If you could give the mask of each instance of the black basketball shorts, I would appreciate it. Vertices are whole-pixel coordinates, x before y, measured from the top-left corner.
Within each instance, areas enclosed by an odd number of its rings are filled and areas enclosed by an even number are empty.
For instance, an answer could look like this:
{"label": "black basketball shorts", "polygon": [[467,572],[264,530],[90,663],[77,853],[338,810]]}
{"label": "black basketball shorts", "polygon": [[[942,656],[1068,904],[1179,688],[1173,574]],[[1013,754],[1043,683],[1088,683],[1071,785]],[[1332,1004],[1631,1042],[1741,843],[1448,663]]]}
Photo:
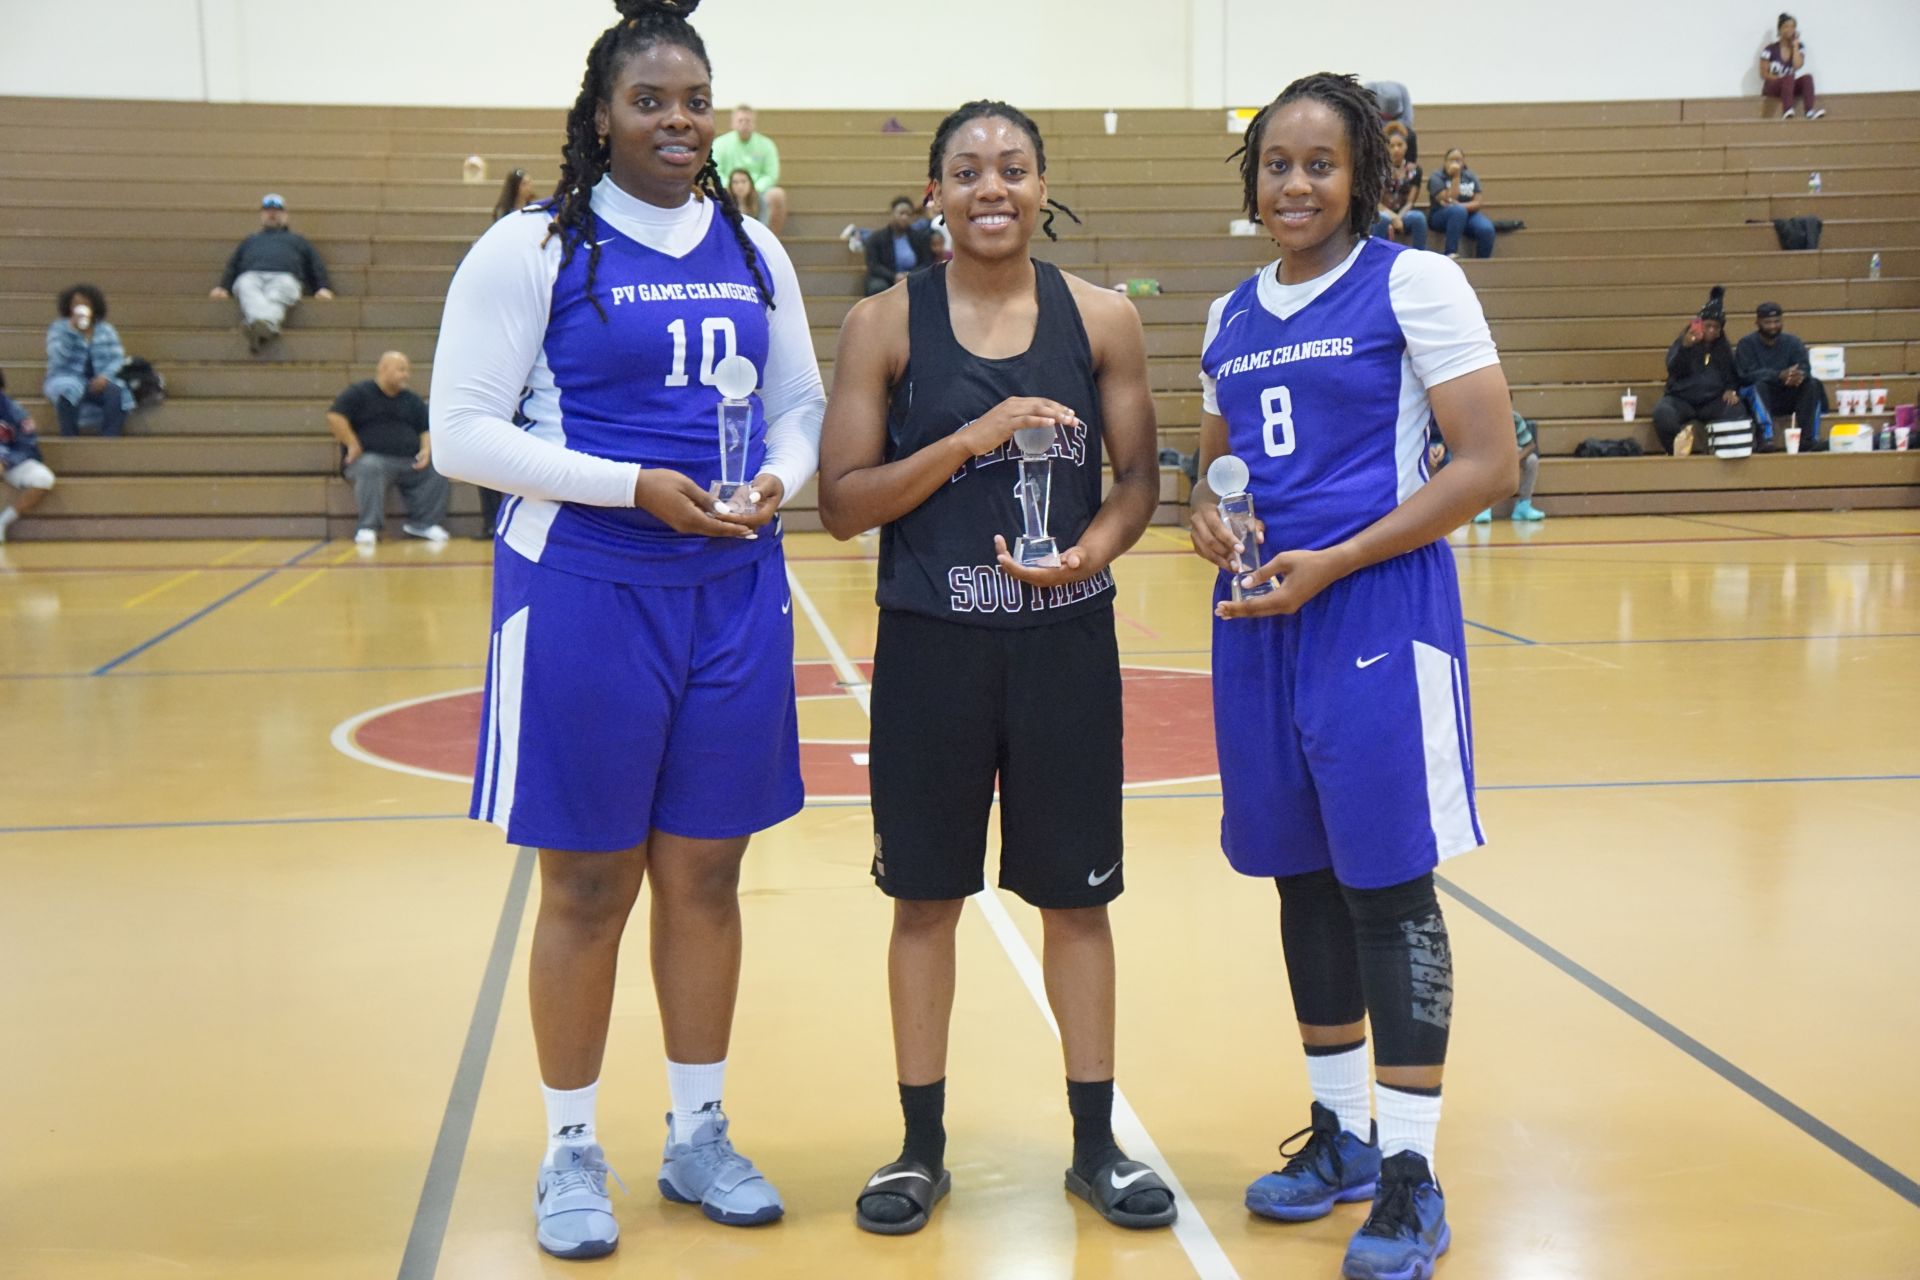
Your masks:
{"label": "black basketball shorts", "polygon": [[1001,629],[964,625],[898,611],[882,611],[878,623],[871,704],[870,774],[875,833],[873,876],[886,895],[911,901],[965,898],[983,888],[989,816],[998,786],[1001,840],[999,885],[1039,909],[1063,909],[1103,905],[1123,889],[1122,782],[1122,687],[1112,609],[1105,608],[1029,628]]}

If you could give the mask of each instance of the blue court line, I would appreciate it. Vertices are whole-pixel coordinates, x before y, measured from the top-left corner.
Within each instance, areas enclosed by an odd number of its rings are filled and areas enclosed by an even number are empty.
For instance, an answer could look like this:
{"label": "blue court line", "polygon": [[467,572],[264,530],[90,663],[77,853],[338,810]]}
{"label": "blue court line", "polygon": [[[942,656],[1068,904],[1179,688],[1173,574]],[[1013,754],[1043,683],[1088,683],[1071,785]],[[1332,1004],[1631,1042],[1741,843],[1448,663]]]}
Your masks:
{"label": "blue court line", "polygon": [[1436,874],[1435,886],[1490,924],[1704,1066],[1916,1207],[1920,1207],[1920,1184],[1636,1000],[1446,878]]}
{"label": "blue court line", "polygon": [[186,820],[151,822],[33,825],[0,827],[0,835],[63,833],[98,831],[130,831],[308,825],[464,820],[469,816],[462,812],[431,814],[352,815],[346,816],[282,818]]}
{"label": "blue court line", "polygon": [[119,666],[190,626],[284,569],[296,565],[307,556],[327,545],[327,540],[323,538],[279,566],[272,568],[133,648],[93,670],[91,674],[95,676],[105,676]]}
{"label": "blue court line", "polygon": [[1524,645],[1534,645],[1538,642],[1519,635],[1480,623],[1469,619],[1464,621],[1466,626],[1494,634]]}

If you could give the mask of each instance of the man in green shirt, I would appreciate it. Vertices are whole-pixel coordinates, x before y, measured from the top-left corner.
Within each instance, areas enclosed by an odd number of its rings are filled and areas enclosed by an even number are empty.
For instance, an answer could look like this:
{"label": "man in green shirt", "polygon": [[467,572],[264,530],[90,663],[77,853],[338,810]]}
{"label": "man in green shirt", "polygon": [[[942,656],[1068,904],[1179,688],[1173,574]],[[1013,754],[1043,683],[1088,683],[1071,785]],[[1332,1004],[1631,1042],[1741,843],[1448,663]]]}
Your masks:
{"label": "man in green shirt", "polygon": [[782,232],[787,214],[785,191],[778,185],[780,156],[772,139],[755,131],[755,113],[750,106],[742,104],[734,109],[732,120],[733,131],[716,137],[712,146],[712,156],[724,185],[736,169],[749,173],[762,204],[764,222],[777,236]]}

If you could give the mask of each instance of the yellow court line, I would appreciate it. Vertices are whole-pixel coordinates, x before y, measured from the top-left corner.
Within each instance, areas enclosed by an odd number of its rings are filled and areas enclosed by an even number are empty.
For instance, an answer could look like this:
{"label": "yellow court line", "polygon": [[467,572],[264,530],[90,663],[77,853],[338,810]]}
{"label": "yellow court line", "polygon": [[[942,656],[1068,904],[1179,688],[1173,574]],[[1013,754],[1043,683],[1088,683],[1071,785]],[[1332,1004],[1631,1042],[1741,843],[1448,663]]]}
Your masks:
{"label": "yellow court line", "polygon": [[[303,577],[292,586],[269,602],[268,607],[276,607],[302,590],[311,585],[325,574],[325,569],[317,569]],[[332,565],[339,565],[359,553],[356,545],[350,545],[328,561]]]}
{"label": "yellow court line", "polygon": [[[182,573],[124,602],[122,608],[134,608],[181,584],[199,576],[204,571],[197,569]],[[211,561],[211,565],[218,566],[227,564],[261,545],[264,540],[253,540]]]}
{"label": "yellow court line", "polygon": [[200,576],[201,570],[195,569],[178,575],[124,602],[123,608],[128,609],[134,608],[154,598],[173,587]]}
{"label": "yellow court line", "polygon": [[213,565],[224,565],[262,545],[264,540],[257,539],[239,547],[212,561]]}
{"label": "yellow court line", "polygon": [[1192,545],[1190,538],[1184,535],[1176,535],[1158,527],[1149,527],[1147,532],[1185,549],[1191,549]]}

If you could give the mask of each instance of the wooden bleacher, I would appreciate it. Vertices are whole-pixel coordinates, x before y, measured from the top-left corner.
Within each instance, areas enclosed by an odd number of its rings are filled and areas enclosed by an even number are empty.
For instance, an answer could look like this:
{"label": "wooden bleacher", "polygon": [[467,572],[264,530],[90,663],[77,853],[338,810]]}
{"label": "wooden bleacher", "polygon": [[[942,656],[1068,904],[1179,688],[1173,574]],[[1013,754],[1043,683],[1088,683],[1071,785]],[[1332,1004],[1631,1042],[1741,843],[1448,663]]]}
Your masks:
{"label": "wooden bleacher", "polygon": [[[0,368],[42,425],[60,485],[18,537],[314,536],[349,532],[353,509],[321,416],[332,395],[394,347],[414,357],[416,388],[426,389],[443,291],[467,245],[483,230],[499,176],[518,165],[543,178],[556,172],[560,111],[282,106],[0,98]],[[1421,142],[1428,160],[1457,143],[1489,185],[1490,214],[1529,225],[1500,239],[1497,258],[1464,264],[1488,311],[1520,412],[1542,420],[1541,502],[1550,512],[1712,511],[1920,503],[1920,451],[1894,455],[1596,460],[1569,457],[1581,438],[1633,435],[1649,446],[1665,347],[1714,282],[1727,284],[1731,337],[1744,333],[1755,302],[1776,299],[1808,342],[1846,344],[1850,386],[1886,386],[1891,404],[1914,402],[1920,376],[1920,94],[1830,96],[1825,120],[1774,122],[1752,99],[1420,108]],[[1200,416],[1195,374],[1207,304],[1272,255],[1266,239],[1228,237],[1238,192],[1220,112],[1125,112],[1118,136],[1105,136],[1096,112],[1042,112],[1053,192],[1086,220],[1037,252],[1102,284],[1153,276],[1166,293],[1141,299],[1164,443],[1190,451]],[[861,282],[860,262],[836,236],[846,223],[876,224],[891,195],[920,189],[935,112],[899,113],[908,133],[881,133],[885,112],[762,112],[765,129],[780,141],[794,210],[786,240],[801,275],[828,379],[836,331]],[[60,439],[37,390],[54,294],[81,279],[102,286],[129,352],[150,357],[169,379],[169,403],[134,416],[126,440]],[[275,349],[249,356],[231,303],[205,297],[233,244],[257,225],[257,199],[267,189],[287,195],[294,225],[326,256],[340,298],[302,303]],[[1781,253],[1768,220],[1811,211],[1826,220],[1821,251]],[[455,486],[454,531],[475,528],[476,496]],[[1168,471],[1161,517],[1177,520],[1185,482]],[[463,184],[461,159],[484,155],[493,181]],[[1617,397],[1630,386],[1640,394],[1640,421],[1620,422]],[[790,508],[797,527],[813,523],[810,491]],[[1867,279],[1873,252],[1882,254],[1881,279]],[[1814,168],[1825,190],[1807,193]]]}

